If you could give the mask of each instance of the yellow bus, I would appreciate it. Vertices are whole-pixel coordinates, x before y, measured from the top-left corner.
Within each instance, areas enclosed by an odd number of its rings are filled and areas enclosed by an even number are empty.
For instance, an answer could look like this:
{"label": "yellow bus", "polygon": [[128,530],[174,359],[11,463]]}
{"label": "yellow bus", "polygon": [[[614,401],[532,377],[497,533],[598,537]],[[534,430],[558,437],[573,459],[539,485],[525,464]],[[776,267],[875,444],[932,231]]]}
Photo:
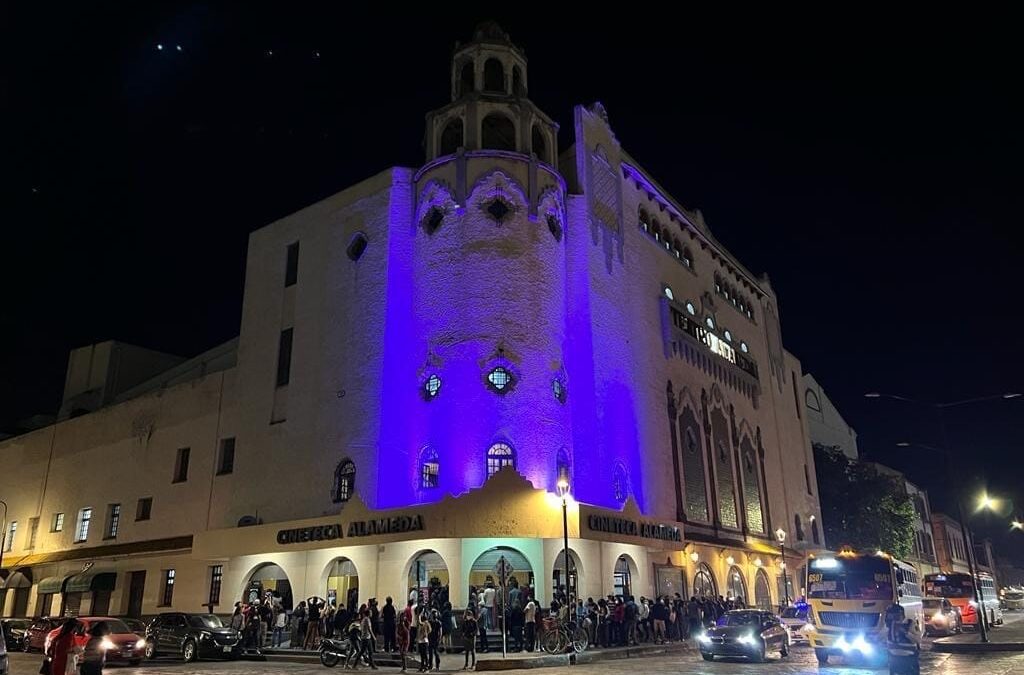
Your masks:
{"label": "yellow bus", "polygon": [[917,572],[913,566],[881,553],[871,555],[845,551],[834,556],[811,557],[808,561],[805,588],[810,609],[808,625],[805,629],[820,664],[825,665],[832,654],[866,658],[884,658],[886,637],[885,612],[890,605],[897,603],[903,607],[906,618],[911,619],[920,631],[922,610],[921,588]]}

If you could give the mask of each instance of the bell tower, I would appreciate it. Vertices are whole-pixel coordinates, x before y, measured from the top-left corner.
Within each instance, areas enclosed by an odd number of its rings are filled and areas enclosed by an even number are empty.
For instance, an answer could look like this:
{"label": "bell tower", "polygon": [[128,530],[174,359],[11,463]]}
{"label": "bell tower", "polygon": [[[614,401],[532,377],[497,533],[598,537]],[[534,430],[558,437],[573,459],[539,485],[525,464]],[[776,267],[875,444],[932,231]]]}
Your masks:
{"label": "bell tower", "polygon": [[557,169],[557,124],[528,99],[527,59],[523,52],[495,22],[484,22],[475,29],[472,41],[466,45],[457,44],[453,54],[451,68],[451,103],[428,114],[425,142],[427,162],[463,151],[496,150],[536,156],[538,161]]}

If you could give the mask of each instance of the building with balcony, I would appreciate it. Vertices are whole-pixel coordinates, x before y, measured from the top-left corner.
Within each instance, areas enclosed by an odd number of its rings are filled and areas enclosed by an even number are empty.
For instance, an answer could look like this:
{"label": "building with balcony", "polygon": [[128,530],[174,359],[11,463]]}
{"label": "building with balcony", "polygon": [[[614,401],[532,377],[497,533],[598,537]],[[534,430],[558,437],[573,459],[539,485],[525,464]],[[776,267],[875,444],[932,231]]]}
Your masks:
{"label": "building with balcony", "polygon": [[[312,595],[354,605],[373,597],[444,597],[464,607],[471,587],[517,585],[547,604],[559,585],[586,598],[614,593],[742,596],[750,605],[775,606],[784,596],[778,531],[794,564],[818,536],[820,515],[799,361],[783,347],[778,300],[767,278],[754,275],[716,240],[700,212],[686,209],[625,150],[601,104],[575,107],[566,149],[559,153],[559,126],[530,100],[527,57],[496,24],[485,24],[451,55],[450,101],[427,115],[423,166],[391,168],[251,233],[239,338],[188,361],[170,357],[160,373],[136,367],[130,380],[119,379],[108,349],[102,367],[82,371],[81,357],[69,365],[69,405],[55,424],[0,442],[0,494],[10,506],[11,535],[2,570],[4,615],[91,612],[149,615],[164,608],[229,611],[235,601],[272,590],[286,606]],[[563,551],[560,482],[568,483],[569,573]]]}

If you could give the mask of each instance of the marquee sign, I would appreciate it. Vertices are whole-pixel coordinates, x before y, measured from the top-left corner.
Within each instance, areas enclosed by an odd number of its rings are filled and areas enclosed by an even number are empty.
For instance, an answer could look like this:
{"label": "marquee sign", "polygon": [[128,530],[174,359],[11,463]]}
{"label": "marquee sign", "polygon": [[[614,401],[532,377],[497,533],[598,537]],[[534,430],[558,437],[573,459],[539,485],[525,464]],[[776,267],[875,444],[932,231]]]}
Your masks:
{"label": "marquee sign", "polygon": [[624,518],[609,516],[604,516],[592,513],[587,518],[587,525],[591,531],[631,536],[643,538],[682,542],[682,535],[678,527],[651,523]]}
{"label": "marquee sign", "polygon": [[339,523],[333,523],[297,528],[279,530],[277,534],[277,543],[281,545],[341,539],[347,537],[362,537],[378,535],[419,531],[424,529],[424,519],[422,515],[412,515],[354,521],[349,523],[347,530]]}

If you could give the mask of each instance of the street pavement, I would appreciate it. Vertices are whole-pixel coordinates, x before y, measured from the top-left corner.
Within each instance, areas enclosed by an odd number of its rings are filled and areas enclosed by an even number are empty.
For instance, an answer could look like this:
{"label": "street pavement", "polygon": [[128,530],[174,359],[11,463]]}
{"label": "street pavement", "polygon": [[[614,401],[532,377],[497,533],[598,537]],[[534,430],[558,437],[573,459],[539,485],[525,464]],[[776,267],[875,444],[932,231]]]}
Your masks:
{"label": "street pavement", "polygon": [[[795,648],[788,659],[782,659],[776,655],[763,664],[718,660],[712,663],[705,662],[693,651],[676,655],[606,661],[592,664],[528,671],[537,675],[637,675],[643,673],[651,675],[670,674],[719,675],[733,674],[796,675],[808,674],[827,675],[882,675],[888,672],[887,668],[846,667],[840,664],[819,667],[811,650],[806,648]],[[302,675],[326,675],[331,671],[318,664],[243,661],[225,662],[212,661],[187,664],[179,660],[161,659],[134,668],[128,667],[108,666],[104,672],[111,675],[257,675],[261,674]],[[925,652],[922,656],[922,673],[929,675],[1024,675],[1024,653],[948,654]],[[40,654],[11,654],[11,675],[35,675],[39,671]],[[398,668],[380,668],[381,675],[398,672]],[[458,672],[462,664],[459,658],[458,668],[453,663],[448,672]],[[344,671],[333,669],[339,675]]]}

